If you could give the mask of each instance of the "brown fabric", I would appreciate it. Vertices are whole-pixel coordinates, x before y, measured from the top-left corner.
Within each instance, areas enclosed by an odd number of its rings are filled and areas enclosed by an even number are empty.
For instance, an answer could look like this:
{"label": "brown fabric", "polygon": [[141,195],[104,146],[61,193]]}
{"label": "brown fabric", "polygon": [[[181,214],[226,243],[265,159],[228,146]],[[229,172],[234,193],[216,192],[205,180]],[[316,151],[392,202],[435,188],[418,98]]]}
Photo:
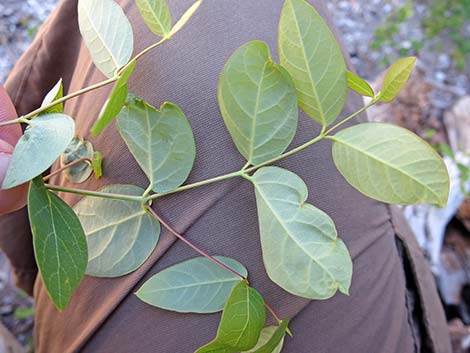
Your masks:
{"label": "brown fabric", "polygon": [[[338,295],[328,301],[310,301],[290,295],[275,285],[267,278],[261,259],[255,203],[252,186],[244,180],[230,180],[159,199],[154,206],[177,230],[210,253],[234,257],[248,267],[251,282],[283,317],[293,317],[291,328],[295,336],[286,340],[284,353],[330,352],[413,353],[421,345],[423,352],[451,353],[444,317],[430,273],[410,231],[403,226],[401,216],[388,206],[362,196],[348,185],[335,169],[331,159],[331,143],[325,142],[278,163],[299,174],[309,186],[309,200],[332,216],[354,259],[354,273],[350,296]],[[268,42],[276,58],[277,27],[282,0],[206,0],[191,22],[169,42],[141,60],[130,80],[130,91],[158,106],[164,101],[175,102],[186,112],[194,131],[197,145],[197,158],[189,183],[239,169],[244,163],[225,129],[218,109],[216,92],[218,77],[224,64],[235,49],[249,40],[259,39]],[[36,280],[36,353],[97,352],[101,353],[156,352],[160,353],[191,352],[215,336],[219,315],[184,315],[153,308],[138,300],[133,294],[148,278],[165,267],[197,255],[163,229],[160,242],[148,261],[134,273],[118,279],[85,278],[64,313],[58,313],[51,303],[40,279]],[[43,82],[52,75],[63,75],[72,91],[104,79],[94,67],[85,48],[81,46],[77,57],[79,35],[76,22],[76,0],[62,1],[61,6],[12,74],[7,86],[21,112],[33,109],[50,86]],[[76,118],[79,133],[91,139],[96,149],[103,152],[105,177],[98,182],[91,179],[79,187],[91,189],[110,183],[130,183],[146,187],[145,177],[112,125],[97,139],[90,138],[88,132],[110,89],[106,88],[67,102],[65,110]],[[405,272],[395,243],[396,235],[405,243],[419,291],[419,303],[423,313],[418,319],[426,325],[420,343],[412,328],[416,323],[411,319]],[[132,1],[119,1],[134,25],[137,52],[157,39],[144,26]],[[318,134],[318,126],[302,113],[294,147]],[[174,0],[169,2],[175,18],[180,16],[193,0]],[[360,97],[350,94],[344,114],[357,110],[361,103]],[[16,219],[0,220],[2,225],[15,222],[28,226],[25,214],[18,214]],[[321,1],[310,1],[329,20]],[[79,197],[67,194],[62,196],[71,204],[77,203]],[[70,185],[59,176],[51,180],[53,184]],[[59,64],[49,61],[60,52],[64,53]]]}

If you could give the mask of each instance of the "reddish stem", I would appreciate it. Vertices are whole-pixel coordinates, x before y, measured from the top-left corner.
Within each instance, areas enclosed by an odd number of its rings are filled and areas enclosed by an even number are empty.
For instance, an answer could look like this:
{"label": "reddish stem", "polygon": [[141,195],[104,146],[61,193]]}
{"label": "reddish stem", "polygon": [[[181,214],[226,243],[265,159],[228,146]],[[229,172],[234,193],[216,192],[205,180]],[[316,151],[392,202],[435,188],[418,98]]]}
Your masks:
{"label": "reddish stem", "polygon": [[195,245],[185,238],[173,228],[159,215],[149,206],[147,206],[148,211],[167,229],[175,236],[193,249],[197,252],[203,256],[207,258],[219,266],[224,269],[243,280],[247,280],[247,278],[229,267],[199,248]]}
{"label": "reddish stem", "polygon": [[92,164],[92,160],[88,158],[84,157],[76,160],[66,165],[65,165],[46,176],[42,178],[45,182],[46,181],[50,179],[52,177],[60,173],[66,169],[71,167],[75,165],[85,161],[91,164]]}
{"label": "reddish stem", "polygon": [[277,321],[279,324],[282,321],[271,306],[265,301],[264,300],[264,304],[267,309],[273,316]]}

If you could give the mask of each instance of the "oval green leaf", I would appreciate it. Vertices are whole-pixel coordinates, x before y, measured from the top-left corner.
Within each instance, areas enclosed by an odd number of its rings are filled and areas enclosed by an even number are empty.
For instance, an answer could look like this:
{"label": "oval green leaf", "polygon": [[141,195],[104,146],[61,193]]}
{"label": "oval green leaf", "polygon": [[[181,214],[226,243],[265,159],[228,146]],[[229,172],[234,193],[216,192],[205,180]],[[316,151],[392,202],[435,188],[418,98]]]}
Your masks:
{"label": "oval green leaf", "polygon": [[242,353],[280,353],[282,349],[286,332],[287,332],[289,320],[282,320],[279,326],[275,326],[265,327],[262,331],[258,342],[254,348],[247,352]]}
{"label": "oval green leaf", "polygon": [[[62,167],[83,158],[93,159],[94,152],[94,148],[91,142],[85,140],[80,136],[75,136],[61,156],[60,161]],[[62,172],[65,177],[70,181],[74,183],[82,183],[89,178],[93,171],[93,167],[91,163],[87,161],[83,161],[69,167]]]}
{"label": "oval green leaf", "polygon": [[85,235],[79,220],[73,210],[60,198],[46,189],[41,177],[37,177],[30,184],[28,200],[28,209],[33,238],[34,250],[36,259],[44,284],[49,295],[58,310],[63,310],[69,302],[73,292],[83,278],[87,264],[87,248]]}
{"label": "oval green leaf", "polygon": [[195,157],[195,142],[191,127],[182,110],[174,104],[166,102],[158,110],[141,99],[134,99],[123,108],[118,117],[117,122],[118,129],[132,154],[149,179],[152,186],[153,191],[161,193],[170,191],[181,185],[187,178],[192,168]]}
{"label": "oval green leaf", "polygon": [[166,0],[135,0],[143,19],[152,32],[159,36],[164,37],[169,33],[171,29],[171,25],[172,21],[171,16]]}
{"label": "oval green leaf", "polygon": [[226,126],[237,148],[250,164],[258,164],[269,160],[282,154],[291,142],[296,132],[298,118],[297,99],[294,85],[288,73],[280,66],[273,62],[267,44],[260,41],[252,41],[238,48],[225,65],[220,78],[218,88],[218,97],[220,109]]}
{"label": "oval green leaf", "polygon": [[292,294],[311,299],[327,299],[334,295],[338,289],[347,295],[350,286],[352,273],[352,261],[344,243],[338,238],[334,223],[328,215],[322,211],[307,203],[308,190],[302,179],[292,172],[276,167],[265,167],[258,170],[251,178],[255,187],[264,264],[270,278],[281,287]]}
{"label": "oval green leaf", "polygon": [[116,70],[128,63],[133,51],[133,31],[130,23],[120,6],[114,0],[79,0],[78,5],[78,20],[81,34],[93,61],[100,71],[106,76],[110,78],[114,76]]}
{"label": "oval green leaf", "polygon": [[67,147],[74,136],[75,130],[75,124],[72,118],[67,115],[56,113],[45,114],[31,120],[23,135],[16,145],[3,184],[3,188],[8,189],[24,183],[39,175],[45,171],[57,160]]}
{"label": "oval green leaf", "polygon": [[[41,109],[47,106],[53,102],[54,101],[63,97],[63,90],[62,79],[60,79],[49,92],[48,92],[41,105]],[[45,111],[41,113],[42,115],[50,113],[63,113],[63,102],[55,105],[45,110]]]}
{"label": "oval green leaf", "polygon": [[409,57],[405,58],[401,58],[391,65],[386,74],[384,80],[380,94],[380,100],[384,102],[389,102],[393,100],[400,92],[406,84],[413,70],[414,66],[416,62],[416,57]]}
{"label": "oval green leaf", "polygon": [[263,299],[256,289],[249,287],[246,281],[241,281],[232,291],[225,305],[216,338],[212,342],[196,351],[196,353],[229,353],[243,351],[250,349],[255,346],[258,341],[266,319],[266,312]]}
{"label": "oval green leaf", "polygon": [[351,185],[364,194],[370,197],[387,203],[408,204],[429,203],[443,207],[447,202],[449,187],[449,177],[444,163],[435,150],[428,145],[425,141],[406,129],[392,125],[380,123],[364,123],[342,130],[332,137],[333,143],[333,159],[339,171]]}
{"label": "oval green leaf", "polygon": [[347,83],[349,88],[362,96],[372,97],[376,96],[372,88],[365,80],[358,76],[354,73],[349,71],[347,71]]}
{"label": "oval green leaf", "polygon": [[125,69],[122,73],[120,78],[116,83],[109,97],[104,104],[96,121],[92,127],[91,132],[92,136],[98,136],[111,122],[119,113],[124,105],[128,94],[128,90],[127,81],[134,70],[136,65],[136,61],[132,61]]}
{"label": "oval green leaf", "polygon": [[279,26],[279,51],[280,63],[290,74],[294,81],[298,94],[299,106],[313,119],[324,126],[331,124],[339,115],[345,103],[347,93],[346,66],[339,46],[334,36],[323,19],[313,7],[306,0],[286,0],[281,15]]}
{"label": "oval green leaf", "polygon": [[[141,300],[151,305],[165,309],[184,313],[188,312],[197,313],[214,313],[222,310],[234,286],[240,282],[240,278],[229,272],[208,259],[204,257],[198,257],[172,266],[158,273],[148,280],[136,293]],[[235,260],[224,257],[214,256],[220,261],[230,268],[246,277],[247,272],[243,265]]]}
{"label": "oval green leaf", "polygon": [[[74,208],[83,226],[87,238],[89,259],[86,274],[97,277],[117,277],[130,273],[142,265],[156,247],[160,232],[160,225],[139,203],[120,200],[91,197],[84,197]],[[103,188],[102,192],[139,196],[143,194],[144,190],[136,186],[130,185],[110,185]]]}
{"label": "oval green leaf", "polygon": [[93,155],[92,163],[93,171],[95,175],[95,179],[98,180],[101,178],[103,174],[102,169],[102,163],[103,157],[100,151],[95,151]]}
{"label": "oval green leaf", "polygon": [[184,25],[188,22],[198,9],[200,5],[201,5],[203,0],[198,0],[192,4],[175,24],[172,28],[168,36],[169,37],[173,36],[175,34],[184,27]]}

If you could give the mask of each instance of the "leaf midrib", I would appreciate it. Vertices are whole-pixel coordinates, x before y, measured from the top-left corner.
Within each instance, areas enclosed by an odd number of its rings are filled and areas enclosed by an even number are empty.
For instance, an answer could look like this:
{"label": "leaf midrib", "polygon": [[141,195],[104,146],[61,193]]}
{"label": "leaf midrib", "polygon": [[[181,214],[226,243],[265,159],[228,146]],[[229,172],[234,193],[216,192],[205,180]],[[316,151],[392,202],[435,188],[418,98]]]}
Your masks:
{"label": "leaf midrib", "polygon": [[155,293],[169,291],[173,291],[171,290],[186,288],[199,287],[215,284],[223,284],[231,282],[237,282],[241,281],[238,278],[234,277],[235,278],[221,280],[217,281],[208,281],[204,282],[194,283],[187,285],[176,286],[172,287],[162,288],[154,290],[151,290],[143,291],[142,294]]}
{"label": "leaf midrib", "polygon": [[290,4],[293,15],[293,17],[300,43],[302,44],[301,46],[301,50],[305,61],[307,72],[310,79],[310,84],[318,106],[318,110],[321,114],[320,118],[325,125],[326,122],[325,117],[318,93],[315,87],[313,78],[306,52],[304,42],[301,33],[296,13],[296,9],[295,11],[294,6],[291,1]]}
{"label": "leaf midrib", "polygon": [[156,11],[154,11],[154,8],[153,8],[148,0],[141,0],[145,2],[150,10],[151,13],[160,27],[162,32],[163,32],[163,36],[165,36],[169,33],[164,27],[162,23],[156,14]]}
{"label": "leaf midrib", "polygon": [[258,112],[263,82],[265,77],[267,64],[268,64],[268,61],[266,61],[263,66],[261,77],[258,83],[258,87],[257,91],[256,100],[254,111],[254,115],[252,121],[252,125],[250,141],[251,141],[250,146],[248,162],[252,163],[254,151],[255,139],[256,133],[257,119],[259,115]]}
{"label": "leaf midrib", "polygon": [[[293,236],[290,235],[291,233],[286,225],[279,216],[277,212],[274,211],[269,202],[267,202],[267,199],[262,191],[259,190],[262,188],[257,187],[255,181],[255,187],[259,193],[262,197],[264,202],[275,216],[278,221],[284,229],[289,236],[290,239],[311,259],[320,267],[332,278],[334,282],[338,283],[338,282],[332,273],[319,261],[313,257],[306,251],[304,249]],[[299,209],[303,209],[301,205],[299,205]],[[331,241],[332,243],[336,243],[336,239],[335,241]]]}
{"label": "leaf midrib", "polygon": [[133,219],[133,218],[137,218],[146,214],[146,210],[143,210],[138,212],[124,218],[119,219],[118,221],[106,224],[100,227],[96,228],[91,231],[86,233],[87,237],[98,232],[106,229],[111,227],[115,227],[120,225]]}
{"label": "leaf midrib", "polygon": [[[94,22],[91,19],[91,17],[86,6],[81,5],[82,9],[84,9],[86,16],[87,19],[90,24],[95,32],[97,36],[100,40],[102,44],[102,45],[106,50],[110,56],[113,62],[114,62],[115,68],[119,68],[120,66],[113,53],[110,49],[106,44],[106,42],[103,38],[100,33],[95,26]],[[80,1],[79,4],[81,4]]]}
{"label": "leaf midrib", "polygon": [[426,185],[428,184],[423,184],[420,180],[416,178],[395,166],[391,164],[386,163],[384,160],[377,157],[353,145],[346,142],[346,141],[342,140],[335,136],[328,137],[334,141],[334,142],[342,144],[352,149],[377,162],[381,163],[387,167],[394,170],[407,177],[414,181],[432,193],[436,199],[436,201],[440,202],[440,198],[431,188]]}

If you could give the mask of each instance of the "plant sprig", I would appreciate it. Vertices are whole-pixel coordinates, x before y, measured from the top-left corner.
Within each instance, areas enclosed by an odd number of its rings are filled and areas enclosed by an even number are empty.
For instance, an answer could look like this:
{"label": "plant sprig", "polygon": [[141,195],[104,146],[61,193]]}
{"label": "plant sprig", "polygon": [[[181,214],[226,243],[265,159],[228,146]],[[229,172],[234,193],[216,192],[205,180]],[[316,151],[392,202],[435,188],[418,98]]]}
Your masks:
{"label": "plant sprig", "polygon": [[[190,121],[177,105],[167,102],[158,109],[142,99],[129,93],[128,80],[141,57],[170,39],[182,28],[201,5],[202,0],[196,1],[174,25],[166,0],[135,1],[144,21],[161,39],[131,58],[133,43],[132,26],[115,0],[79,0],[79,25],[85,43],[96,66],[108,79],[62,97],[61,81],[47,95],[41,107],[26,115],[0,124],[27,123],[28,127],[15,148],[3,187],[10,188],[30,180],[29,207],[34,242],[45,249],[36,255],[47,292],[58,309],[64,309],[85,273],[97,277],[119,277],[134,271],[144,263],[158,244],[161,226],[202,256],[169,267],[156,274],[137,291],[137,296],[146,303],[168,310],[199,313],[224,311],[216,338],[196,352],[280,352],[288,325],[248,282],[248,272],[237,260],[210,254],[177,231],[152,208],[152,204],[162,197],[238,177],[244,178],[253,185],[257,206],[263,262],[270,279],[291,294],[310,299],[325,300],[340,292],[348,295],[352,277],[352,260],[345,244],[338,236],[334,222],[326,213],[307,202],[308,190],[303,180],[293,172],[271,165],[325,140],[331,141],[333,160],[338,170],[353,187],[372,198],[390,203],[412,204],[425,202],[443,206],[448,197],[449,179],[444,164],[434,150],[411,132],[388,124],[366,123],[344,128],[346,124],[379,101],[388,102],[396,97],[408,80],[416,58],[400,59],[388,69],[381,92],[377,93],[361,78],[347,70],[340,48],[329,28],[313,7],[304,0],[285,0],[279,24],[279,63],[275,62],[266,43],[259,41],[248,42],[236,50],[228,60],[221,74],[218,87],[218,98],[221,115],[236,147],[246,162],[239,170],[185,185],[196,157],[196,147]],[[46,184],[40,176],[67,148],[75,133],[74,120],[63,113],[63,102],[113,83],[114,87],[95,122],[90,134],[98,136],[117,115],[117,130],[150,182],[146,189],[131,185],[108,185],[97,191]],[[299,107],[322,127],[320,133],[305,143],[288,150],[297,130]],[[90,162],[97,176],[101,175],[101,154],[89,148],[86,155],[69,153],[68,163],[44,179],[67,170],[85,161]],[[345,104],[348,88],[372,99],[367,105],[334,124]],[[72,209],[53,192],[73,193],[85,196]],[[279,323],[277,327],[263,328],[267,309]],[[57,240],[53,245],[41,243],[45,233]],[[98,21],[103,16],[112,16],[114,21]],[[79,137],[78,146],[89,143]],[[108,41],[108,37],[119,38],[120,42]]]}

